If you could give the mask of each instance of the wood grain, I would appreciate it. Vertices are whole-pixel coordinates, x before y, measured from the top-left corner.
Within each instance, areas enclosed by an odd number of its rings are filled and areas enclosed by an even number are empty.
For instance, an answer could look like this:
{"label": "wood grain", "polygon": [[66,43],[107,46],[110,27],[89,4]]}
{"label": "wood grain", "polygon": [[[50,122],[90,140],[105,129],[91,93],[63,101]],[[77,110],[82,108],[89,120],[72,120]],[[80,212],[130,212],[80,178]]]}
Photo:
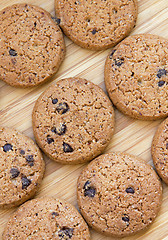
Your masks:
{"label": "wood grain", "polygon": [[[13,127],[34,139],[31,120],[31,114],[35,101],[42,92],[46,89],[49,84],[62,78],[77,76],[85,78],[99,85],[105,90],[103,73],[105,58],[110,50],[96,52],[83,49],[72,43],[69,39],[65,38],[67,49],[66,58],[58,72],[51,81],[39,87],[35,87],[30,89],[19,89],[9,86],[0,80],[0,124],[4,126]],[[139,156],[147,162],[152,163],[151,155],[150,151],[152,138],[157,127],[161,121],[138,121],[125,116],[116,110],[116,123],[115,134],[105,152],[116,151],[125,151]],[[50,160],[44,155],[46,163],[46,173],[41,187],[36,196],[36,197],[47,196],[55,196],[63,198],[73,204],[77,207],[76,196],[76,183],[78,176],[84,165],[79,165],[71,166],[58,164]],[[137,25],[132,34],[141,33],[153,33],[168,38],[168,0],[139,0],[139,12]],[[163,183],[163,203],[159,215],[153,224],[146,230],[134,236],[125,238],[127,240],[150,240],[164,240],[168,239],[168,187]],[[54,15],[54,0],[27,0],[26,2],[37,5],[42,7]],[[12,209],[8,210],[0,210],[0,238],[5,225],[12,212],[17,209]],[[25,2],[21,0],[17,1],[13,0],[0,0],[0,10],[11,4]],[[115,238],[109,238],[102,235],[91,230],[92,240],[111,240]]]}

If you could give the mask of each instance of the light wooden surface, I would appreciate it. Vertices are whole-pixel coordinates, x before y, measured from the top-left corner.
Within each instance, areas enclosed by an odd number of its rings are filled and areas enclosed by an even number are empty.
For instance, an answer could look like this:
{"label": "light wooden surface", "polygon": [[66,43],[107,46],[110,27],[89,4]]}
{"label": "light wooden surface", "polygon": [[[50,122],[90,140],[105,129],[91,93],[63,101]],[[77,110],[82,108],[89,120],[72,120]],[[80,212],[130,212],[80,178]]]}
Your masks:
{"label": "light wooden surface", "polygon": [[[103,73],[105,58],[110,50],[95,52],[83,49],[72,43],[69,39],[65,38],[67,49],[66,58],[58,72],[51,81],[39,87],[35,87],[30,89],[19,89],[9,86],[0,80],[0,124],[4,126],[13,127],[34,139],[31,120],[31,115],[35,100],[46,88],[52,81],[56,81],[62,78],[76,76],[82,77],[92,81],[100,86],[105,90]],[[161,121],[139,121],[126,117],[115,109],[116,117],[116,123],[115,134],[105,152],[116,151],[124,151],[139,156],[147,162],[152,163],[150,150],[152,138],[157,127]],[[79,165],[71,166],[58,164],[50,160],[44,155],[46,163],[46,173],[40,189],[35,197],[48,196],[55,196],[60,197],[68,201],[77,207],[76,196],[76,183],[78,176],[84,165]],[[156,34],[168,38],[168,0],[139,0],[139,12],[137,24],[133,34],[146,32]],[[164,240],[168,239],[168,187],[163,183],[163,201],[161,210],[155,222],[146,230],[134,236],[123,239],[132,240],[134,239],[139,240]],[[54,0],[27,0],[26,2],[41,6],[54,16]],[[9,210],[0,210],[0,238],[6,222],[11,214],[15,209]],[[109,238],[102,235],[91,230],[91,239],[96,240],[111,240],[115,238]],[[14,3],[25,2],[24,0],[14,1],[16,0],[0,0],[0,10],[5,7]]]}

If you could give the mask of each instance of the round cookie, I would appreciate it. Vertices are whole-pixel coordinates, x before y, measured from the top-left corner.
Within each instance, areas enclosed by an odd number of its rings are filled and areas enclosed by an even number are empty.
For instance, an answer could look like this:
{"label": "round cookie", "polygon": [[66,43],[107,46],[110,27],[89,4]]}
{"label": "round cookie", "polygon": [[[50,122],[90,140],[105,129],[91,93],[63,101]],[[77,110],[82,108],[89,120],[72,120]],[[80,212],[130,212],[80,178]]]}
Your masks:
{"label": "round cookie", "polygon": [[19,240],[26,239],[39,239],[39,240],[43,239],[68,240],[68,239],[75,240],[90,240],[90,236],[87,224],[85,222],[77,210],[69,203],[59,199],[49,198],[40,198],[38,199],[34,199],[25,203],[21,206],[19,208],[13,215],[9,220],[4,231],[2,239],[4,240],[15,239]]}
{"label": "round cookie", "polygon": [[114,48],[107,58],[105,65],[105,83],[109,96],[118,109],[124,113],[132,117],[143,120],[154,120],[168,116],[168,44],[168,40],[158,36],[147,34],[141,34],[128,37]]}
{"label": "round cookie", "polygon": [[82,172],[79,177],[77,191],[79,208],[87,223],[96,230],[110,236],[121,237],[127,236],[135,233],[147,227],[155,219],[161,205],[162,193],[162,187],[157,175],[150,165],[147,164],[137,157],[124,153],[108,153],[110,154],[105,154],[92,161]]}
{"label": "round cookie", "polygon": [[55,0],[55,10],[58,22],[66,35],[75,43],[79,45],[84,48],[87,48],[93,50],[101,50],[109,48],[114,46],[129,34],[135,25],[137,16],[137,0],[105,0],[107,1],[97,0],[94,1],[90,0],[87,1],[83,0]]}
{"label": "round cookie", "polygon": [[168,117],[166,120],[161,123],[156,132],[153,139],[152,146],[152,156],[155,167],[159,175],[167,185],[168,183]]}
{"label": "round cookie", "polygon": [[1,158],[0,165],[0,208],[8,208],[12,207],[17,206],[24,202],[30,198],[35,194],[38,189],[43,177],[45,166],[41,153],[39,149],[31,139],[24,135],[13,129],[8,128],[4,127],[0,127],[0,160]]}
{"label": "round cookie", "polygon": [[62,33],[59,27],[52,19],[50,14],[41,8],[36,6],[25,4],[16,4],[3,9],[0,13],[0,37],[1,35],[0,44],[0,79],[13,86],[18,87],[30,87],[41,83],[49,79],[52,75],[56,73],[60,65],[64,58],[65,52],[65,47]]}
{"label": "round cookie", "polygon": [[64,164],[73,164],[85,162],[91,160],[102,152],[108,144],[113,133],[114,123],[114,111],[111,102],[100,87],[84,79],[76,78],[67,78],[59,81],[51,85],[39,98],[35,104],[33,112],[33,127],[35,139],[40,147],[51,159]]}

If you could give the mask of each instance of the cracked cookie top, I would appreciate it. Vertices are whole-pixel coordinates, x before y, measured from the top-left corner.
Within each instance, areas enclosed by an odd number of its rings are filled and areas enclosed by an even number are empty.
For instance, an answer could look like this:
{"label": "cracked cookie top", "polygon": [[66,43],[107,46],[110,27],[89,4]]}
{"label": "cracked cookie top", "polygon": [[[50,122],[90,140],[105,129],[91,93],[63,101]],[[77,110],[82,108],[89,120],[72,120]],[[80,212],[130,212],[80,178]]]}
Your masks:
{"label": "cracked cookie top", "polygon": [[152,144],[152,149],[151,149],[153,161],[156,169],[159,175],[167,185],[168,183],[168,118],[162,122],[158,128],[154,136]]}
{"label": "cracked cookie top", "polygon": [[39,7],[26,4],[16,4],[3,9],[0,13],[0,79],[13,86],[18,87],[29,87],[34,86],[48,80],[58,69],[64,57],[65,47],[62,33],[59,27],[52,19],[49,13]]}
{"label": "cracked cookie top", "polygon": [[31,239],[35,239],[40,240],[44,239],[67,240],[90,240],[90,236],[87,224],[85,222],[77,210],[69,203],[59,199],[49,198],[39,198],[27,202],[18,208],[18,209],[9,220],[4,231],[2,239],[5,240],[18,239],[16,240]]}
{"label": "cracked cookie top", "polygon": [[123,237],[137,232],[147,227],[155,219],[160,207],[162,198],[162,187],[158,177],[152,167],[136,157],[125,153],[111,153],[102,155],[91,162],[81,173],[78,180],[77,191],[79,208],[87,223],[96,230],[101,232],[110,236]]}
{"label": "cracked cookie top", "polygon": [[114,111],[111,102],[100,87],[84,79],[76,78],[67,78],[59,81],[51,85],[39,98],[35,104],[33,112],[33,125],[34,135],[39,146],[51,159],[61,163],[80,163],[88,161],[100,154],[105,148],[109,142],[113,133],[114,123]]}
{"label": "cracked cookie top", "polygon": [[61,27],[66,35],[74,42],[82,47],[94,50],[100,50],[104,49],[109,48],[115,45],[130,33],[130,32],[135,25],[137,16],[137,0],[87,0],[55,0],[55,6],[56,16]]}
{"label": "cracked cookie top", "polygon": [[5,127],[0,127],[0,188],[0,208],[6,208],[13,207],[19,205],[33,196],[39,187],[43,177],[45,166],[42,156],[41,152],[37,146],[31,139],[15,130]]}
{"label": "cracked cookie top", "polygon": [[118,109],[123,112],[123,113],[135,118],[145,120],[154,120],[168,116],[168,46],[168,40],[158,36],[147,34],[141,34],[128,37],[114,48],[107,58],[105,65],[105,83],[109,96]]}

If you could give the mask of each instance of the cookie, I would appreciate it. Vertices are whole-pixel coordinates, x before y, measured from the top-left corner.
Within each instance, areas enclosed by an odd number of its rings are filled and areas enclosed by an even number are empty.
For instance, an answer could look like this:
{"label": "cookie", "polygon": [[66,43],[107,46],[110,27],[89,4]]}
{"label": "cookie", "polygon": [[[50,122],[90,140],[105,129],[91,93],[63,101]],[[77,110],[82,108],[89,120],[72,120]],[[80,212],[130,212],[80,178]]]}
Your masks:
{"label": "cookie", "polygon": [[102,155],[91,162],[82,172],[79,177],[77,190],[78,200],[78,204],[81,212],[88,224],[96,230],[107,235],[115,237],[124,237],[135,233],[147,227],[155,219],[161,205],[162,193],[162,187],[157,175],[150,165],[147,164],[137,157],[124,153],[111,153]]}
{"label": "cookie", "polygon": [[87,48],[93,50],[101,50],[109,48],[114,46],[129,34],[135,25],[137,16],[137,0],[116,0],[118,1],[108,0],[104,1],[100,0],[87,0],[89,1],[81,0],[55,0],[55,9],[57,21],[64,32],[73,42],[79,45],[84,48]]}
{"label": "cookie", "polygon": [[111,102],[100,87],[84,79],[76,78],[68,78],[59,81],[51,85],[38,99],[35,104],[33,112],[33,128],[35,139],[42,150],[52,159],[60,163],[67,164],[74,164],[89,161],[101,153],[105,148],[109,142],[112,136],[114,127],[114,111]]}
{"label": "cookie", "polygon": [[159,175],[167,185],[168,183],[168,118],[162,122],[158,128],[154,136],[152,144],[152,156],[155,167]]}
{"label": "cookie", "polygon": [[34,199],[25,203],[21,206],[19,208],[13,215],[9,220],[4,231],[2,239],[4,240],[15,239],[19,240],[26,239],[37,239],[41,240],[44,239],[67,240],[69,239],[74,240],[90,240],[90,236],[87,224],[85,222],[81,216],[75,208],[69,203],[59,199],[49,198],[40,198],[38,199]]}
{"label": "cookie", "polygon": [[168,40],[155,35],[145,34],[131,36],[127,38],[114,48],[107,58],[105,65],[105,83],[109,96],[117,108],[125,114],[137,119],[146,120],[154,120],[168,116],[168,44]]}
{"label": "cookie", "polygon": [[8,208],[12,207],[17,206],[24,202],[30,198],[35,194],[38,189],[43,177],[45,166],[41,153],[39,149],[31,139],[24,135],[13,129],[8,128],[4,127],[0,127],[0,160],[1,158],[0,165],[0,208]]}
{"label": "cookie", "polygon": [[52,19],[50,14],[41,8],[36,6],[25,4],[16,4],[3,9],[0,13],[0,34],[1,38],[0,45],[0,79],[13,86],[18,87],[29,87],[37,85],[49,79],[52,75],[56,73],[60,65],[64,58],[65,50],[63,35],[58,25]]}

